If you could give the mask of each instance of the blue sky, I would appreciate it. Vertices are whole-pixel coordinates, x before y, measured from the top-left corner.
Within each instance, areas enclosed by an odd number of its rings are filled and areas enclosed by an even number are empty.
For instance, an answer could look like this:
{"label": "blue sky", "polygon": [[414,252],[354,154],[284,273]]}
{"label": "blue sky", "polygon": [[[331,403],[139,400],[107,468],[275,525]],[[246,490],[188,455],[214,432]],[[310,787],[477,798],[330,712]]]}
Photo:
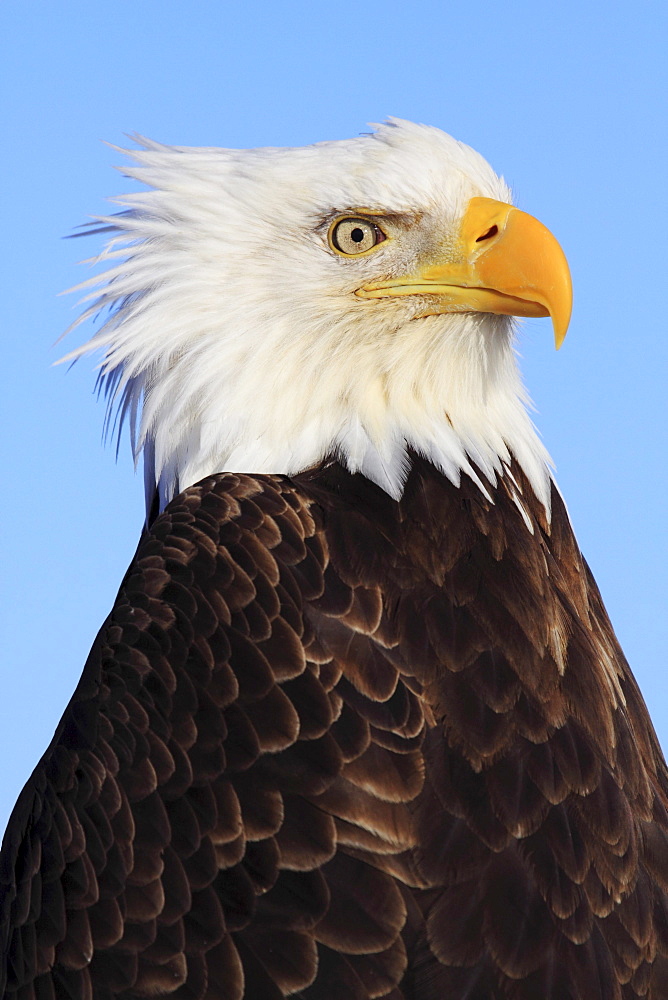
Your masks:
{"label": "blue sky", "polygon": [[666,652],[668,646],[667,423],[668,338],[665,311],[667,20],[665,3],[594,2],[465,4],[425,0],[411,12],[404,0],[345,0],[336,4],[146,0],[105,2],[6,0],[0,5],[3,246],[3,512],[2,658],[0,662],[0,829],[18,793],[51,736],[136,546],[143,515],[141,477],[134,474],[125,437],[118,457],[100,443],[104,407],[94,398],[94,366],[88,358],[69,369],[51,364],[90,333],[79,329],[58,347],[54,342],[76,315],[75,297],[57,295],[89,274],[75,262],[99,249],[95,239],[62,240],[90,216],[108,211],[104,199],[131,186],[112,169],[123,157],[100,140],[121,146],[132,131],[178,145],[294,145],[354,135],[391,114],[436,125],[480,150],[513,187],[517,203],[549,226],[562,243],[571,264],[575,290],[573,322],[564,347],[555,355],[549,321],[526,321],[521,339],[522,366],[575,528],[664,743],[668,747]]}

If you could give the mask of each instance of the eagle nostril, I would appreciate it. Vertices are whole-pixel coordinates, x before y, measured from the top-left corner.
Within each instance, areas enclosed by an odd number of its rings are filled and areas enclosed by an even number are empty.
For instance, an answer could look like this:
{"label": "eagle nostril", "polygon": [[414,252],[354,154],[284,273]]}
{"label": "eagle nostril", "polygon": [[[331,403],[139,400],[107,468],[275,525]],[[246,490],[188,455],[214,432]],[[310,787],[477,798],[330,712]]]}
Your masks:
{"label": "eagle nostril", "polygon": [[481,242],[489,239],[497,235],[498,231],[498,227],[495,223],[484,233],[476,239],[476,242]]}

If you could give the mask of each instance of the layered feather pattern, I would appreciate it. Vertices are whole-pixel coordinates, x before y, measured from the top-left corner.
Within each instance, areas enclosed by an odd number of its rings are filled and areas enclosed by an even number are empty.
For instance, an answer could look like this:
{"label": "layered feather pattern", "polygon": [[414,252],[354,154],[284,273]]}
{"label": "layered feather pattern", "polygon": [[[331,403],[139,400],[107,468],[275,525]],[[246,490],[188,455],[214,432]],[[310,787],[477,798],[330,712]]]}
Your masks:
{"label": "layered feather pattern", "polygon": [[619,648],[555,489],[550,523],[518,464],[507,468],[490,497],[465,475],[459,487],[414,454],[401,501],[333,461],[294,478],[220,473],[190,488],[170,503],[145,534],[57,732],[20,798],[6,833],[1,864],[3,949],[2,994],[8,1000],[124,1000],[160,996],[183,1000],[455,1000],[664,1000],[668,995],[668,779],[644,704]]}

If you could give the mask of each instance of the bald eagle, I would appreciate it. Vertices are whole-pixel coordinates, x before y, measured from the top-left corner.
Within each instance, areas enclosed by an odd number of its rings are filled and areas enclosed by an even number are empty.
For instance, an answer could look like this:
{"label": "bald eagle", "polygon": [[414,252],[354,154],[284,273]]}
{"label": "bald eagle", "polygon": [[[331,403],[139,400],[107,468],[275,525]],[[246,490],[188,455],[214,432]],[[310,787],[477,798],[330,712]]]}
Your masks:
{"label": "bald eagle", "polygon": [[529,417],[513,350],[514,316],[551,316],[558,345],[568,326],[572,290],[566,260],[554,236],[537,220],[512,206],[509,189],[477,153],[436,129],[393,119],[369,135],[302,148],[239,150],[169,147],[142,140],[129,173],[149,189],[119,199],[124,211],[101,222],[111,236],[101,259],[112,261],[84,316],[111,309],[102,329],[74,355],[101,348],[103,382],[144,460],[148,517],[139,547],[51,743],[18,799],[4,839],[1,860],[0,994],[8,1000],[285,1000],[660,1000],[668,997],[668,775],[648,714],[575,539],[549,460]]}

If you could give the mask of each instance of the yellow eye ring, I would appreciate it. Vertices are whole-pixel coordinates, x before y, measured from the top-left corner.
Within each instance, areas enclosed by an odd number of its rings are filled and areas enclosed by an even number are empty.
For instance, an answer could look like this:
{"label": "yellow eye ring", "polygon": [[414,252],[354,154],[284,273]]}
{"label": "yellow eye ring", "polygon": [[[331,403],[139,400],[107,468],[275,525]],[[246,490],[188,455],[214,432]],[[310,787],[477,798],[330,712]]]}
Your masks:
{"label": "yellow eye ring", "polygon": [[329,229],[328,238],[330,247],[339,254],[346,257],[361,256],[373,250],[382,242],[386,240],[386,236],[377,224],[370,219],[354,216],[345,216],[335,219]]}

